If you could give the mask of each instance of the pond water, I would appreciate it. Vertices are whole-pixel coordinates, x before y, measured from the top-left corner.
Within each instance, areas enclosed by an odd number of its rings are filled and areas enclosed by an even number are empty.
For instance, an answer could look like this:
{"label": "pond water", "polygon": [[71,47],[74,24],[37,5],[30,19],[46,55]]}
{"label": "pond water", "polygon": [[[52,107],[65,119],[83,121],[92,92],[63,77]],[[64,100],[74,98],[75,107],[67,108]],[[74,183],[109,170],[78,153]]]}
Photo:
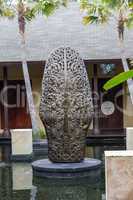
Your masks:
{"label": "pond water", "polygon": [[[0,200],[105,200],[105,192],[104,161],[104,150],[113,150],[124,149],[124,147],[112,146],[104,146],[86,147],[86,157],[101,159],[103,161],[102,170],[100,181],[91,182],[88,180],[83,180],[63,181],[49,180],[45,180],[41,178],[37,178],[33,177],[32,172],[31,163],[10,163],[10,146],[6,145],[7,146],[0,146]],[[47,158],[46,154],[42,156],[38,155],[33,159]]]}

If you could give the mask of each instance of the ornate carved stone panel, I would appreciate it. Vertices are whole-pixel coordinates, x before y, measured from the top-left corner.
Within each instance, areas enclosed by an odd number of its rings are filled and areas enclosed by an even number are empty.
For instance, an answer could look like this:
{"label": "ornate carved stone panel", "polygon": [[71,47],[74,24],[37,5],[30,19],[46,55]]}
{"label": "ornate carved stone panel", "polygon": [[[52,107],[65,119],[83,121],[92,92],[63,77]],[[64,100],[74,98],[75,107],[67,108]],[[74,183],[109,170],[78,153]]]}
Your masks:
{"label": "ornate carved stone panel", "polygon": [[83,61],[77,52],[69,47],[65,48],[61,47],[62,48],[57,49],[51,53],[46,64],[42,84],[42,93],[40,107],[40,116],[45,126],[47,134],[48,142],[48,155],[50,160],[54,162],[79,162],[84,159],[85,147],[85,141],[87,129],[91,121],[93,112],[93,107],[90,86],[85,66]]}

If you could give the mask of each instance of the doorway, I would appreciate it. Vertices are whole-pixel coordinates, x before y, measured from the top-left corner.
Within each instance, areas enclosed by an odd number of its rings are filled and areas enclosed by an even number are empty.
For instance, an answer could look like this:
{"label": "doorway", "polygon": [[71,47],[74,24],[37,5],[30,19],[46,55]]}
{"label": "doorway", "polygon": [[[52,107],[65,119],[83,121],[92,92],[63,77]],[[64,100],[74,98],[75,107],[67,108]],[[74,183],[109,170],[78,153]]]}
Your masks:
{"label": "doorway", "polygon": [[[8,123],[9,129],[16,129],[27,128],[31,128],[31,121],[29,112],[28,107],[27,101],[26,94],[25,84],[23,80],[8,80],[7,98],[8,100]],[[1,120],[1,129],[4,129],[5,125],[4,118],[4,106],[5,106],[2,100],[2,95],[0,97],[0,102]],[[3,90],[3,83],[1,80],[0,84],[1,94],[2,94]]]}
{"label": "doorway", "polygon": [[115,131],[123,129],[123,98],[122,89],[123,89],[122,85],[120,85],[106,92],[104,91],[103,86],[108,80],[109,79],[103,78],[99,79],[98,80],[98,88],[99,98],[98,102],[99,114],[99,129],[101,130],[100,133],[103,130],[110,130],[113,134],[113,130]]}

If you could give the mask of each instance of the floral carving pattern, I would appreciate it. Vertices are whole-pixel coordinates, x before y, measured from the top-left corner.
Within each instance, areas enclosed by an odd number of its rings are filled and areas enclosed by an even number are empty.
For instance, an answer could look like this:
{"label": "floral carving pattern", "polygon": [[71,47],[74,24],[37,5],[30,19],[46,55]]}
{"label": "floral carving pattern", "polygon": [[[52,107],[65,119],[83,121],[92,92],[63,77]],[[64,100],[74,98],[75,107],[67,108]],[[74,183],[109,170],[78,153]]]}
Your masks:
{"label": "floral carving pattern", "polygon": [[48,155],[50,160],[54,162],[79,162],[83,160],[85,155],[85,147],[86,135],[87,129],[90,124],[92,118],[93,112],[93,106],[90,86],[89,82],[88,77],[84,63],[77,52],[69,47],[65,48],[61,47],[51,53],[46,64],[42,84],[42,93],[40,107],[40,116],[45,126],[48,140]]}

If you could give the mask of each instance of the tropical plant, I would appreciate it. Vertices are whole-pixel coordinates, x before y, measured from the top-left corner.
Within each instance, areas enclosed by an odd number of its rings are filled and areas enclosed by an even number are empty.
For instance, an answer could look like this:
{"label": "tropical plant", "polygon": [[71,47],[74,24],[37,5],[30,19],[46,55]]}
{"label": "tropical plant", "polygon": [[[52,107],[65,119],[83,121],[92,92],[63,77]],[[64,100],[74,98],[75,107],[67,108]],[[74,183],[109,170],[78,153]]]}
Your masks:
{"label": "tropical plant", "polygon": [[[37,133],[39,137],[39,139],[46,139],[46,134],[45,129],[41,128],[39,128],[38,131],[38,133]],[[33,141],[35,139],[36,141],[36,136],[37,135],[33,134]]]}
{"label": "tropical plant", "polygon": [[103,87],[106,91],[118,85],[119,84],[123,83],[124,82],[133,77],[133,70],[128,70],[130,71],[120,73],[120,74],[114,77],[107,82],[105,84]]}
{"label": "tropical plant", "polygon": [[[123,67],[125,72],[129,71],[129,69],[126,57],[125,58],[124,39],[124,34],[125,28],[129,28],[133,27],[133,1],[131,0],[92,0],[94,1],[88,0],[80,0],[81,9],[85,12],[85,16],[83,18],[83,22],[85,25],[88,24],[96,23],[101,24],[106,23],[113,18],[116,20],[116,26],[118,31],[118,35],[120,44],[121,54],[121,58],[123,65]],[[133,81],[131,78],[130,72],[125,74],[128,85],[129,91],[131,96],[132,104],[133,102]],[[114,78],[111,83],[111,80],[104,88],[108,89],[116,84],[113,84],[114,80]],[[120,84],[120,78],[122,78],[124,77],[124,73],[123,76],[119,76],[115,78],[115,82],[118,79],[117,84]],[[105,87],[107,86],[108,84],[108,87]],[[125,80],[124,78],[123,81]]]}
{"label": "tropical plant", "polygon": [[13,14],[10,16],[14,16],[17,17],[18,21],[19,31],[21,38],[21,45],[22,59],[21,57],[24,78],[25,82],[27,98],[29,109],[31,120],[33,132],[37,139],[39,130],[37,120],[35,108],[33,100],[32,91],[31,87],[30,78],[28,70],[26,54],[26,38],[25,40],[26,35],[25,33],[26,23],[30,21],[34,18],[40,13],[47,17],[50,15],[61,5],[65,6],[66,4],[66,0],[15,0],[17,1],[11,0],[5,0],[3,5],[7,5],[6,6],[7,7],[6,12]]}
{"label": "tropical plant", "polygon": [[10,19],[14,17],[14,14],[12,9],[10,9],[10,8],[5,0],[0,0],[0,17],[8,17]]}

